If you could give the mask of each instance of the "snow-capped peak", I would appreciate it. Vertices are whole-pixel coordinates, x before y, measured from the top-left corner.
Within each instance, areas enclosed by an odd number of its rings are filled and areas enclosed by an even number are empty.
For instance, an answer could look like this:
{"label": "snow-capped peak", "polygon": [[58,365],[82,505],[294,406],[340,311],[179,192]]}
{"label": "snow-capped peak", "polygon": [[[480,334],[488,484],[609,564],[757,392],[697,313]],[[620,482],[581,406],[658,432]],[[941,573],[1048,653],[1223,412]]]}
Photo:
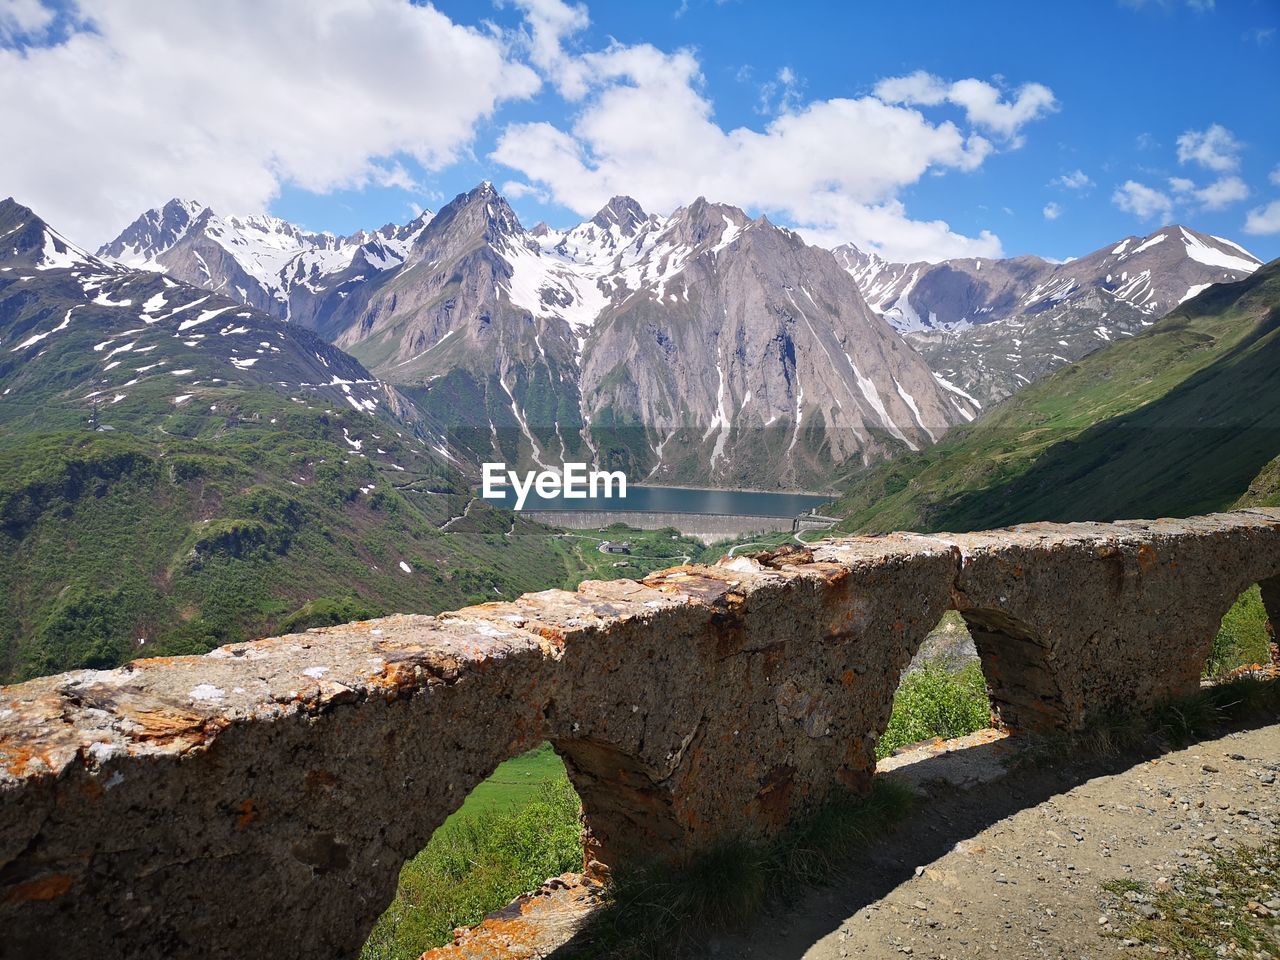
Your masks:
{"label": "snow-capped peak", "polygon": [[99,249],[98,256],[109,258],[127,266],[146,269],[158,269],[156,259],[184,238],[196,223],[209,210],[205,205],[193,200],[173,198],[159,208],[150,209],[142,214],[113,240]]}
{"label": "snow-capped peak", "polygon": [[631,197],[618,195],[614,197],[596,213],[591,222],[602,229],[607,230],[613,226],[617,226],[621,235],[629,237],[635,235],[648,218],[641,206]]}
{"label": "snow-capped peak", "polygon": [[106,265],[56,231],[28,208],[9,198],[0,202],[0,262],[13,266],[20,265],[42,270],[89,266],[101,270],[109,269]]}
{"label": "snow-capped peak", "polygon": [[99,253],[131,267],[168,272],[208,288],[237,294],[239,299],[288,318],[291,291],[298,285],[313,293],[321,291],[334,276],[355,266],[375,272],[400,266],[434,214],[425,210],[406,225],[389,224],[376,231],[360,231],[348,237],[308,232],[283,219],[266,214],[221,216],[202,203],[174,198],[160,208],[147,211]]}

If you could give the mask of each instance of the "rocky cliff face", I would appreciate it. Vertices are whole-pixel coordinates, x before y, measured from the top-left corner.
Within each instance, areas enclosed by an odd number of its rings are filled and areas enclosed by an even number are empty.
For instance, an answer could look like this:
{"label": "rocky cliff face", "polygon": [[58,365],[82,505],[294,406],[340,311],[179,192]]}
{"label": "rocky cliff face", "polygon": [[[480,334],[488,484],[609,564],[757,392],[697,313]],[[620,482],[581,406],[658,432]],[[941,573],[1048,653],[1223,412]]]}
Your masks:
{"label": "rocky cliff face", "polygon": [[986,403],[1005,398],[1025,384],[1119,337],[1132,336],[1212,284],[1242,279],[1257,269],[1261,261],[1233,242],[1174,225],[1144,237],[1131,237],[1061,264],[1032,257],[951,260],[940,263],[894,264],[846,245],[834,251],[872,307],[916,344],[934,370]]}
{"label": "rocky cliff face", "polygon": [[786,485],[804,485],[809,478],[834,475],[850,464],[864,464],[901,448],[917,449],[934,441],[954,422],[972,417],[977,406],[940,386],[915,351],[866,307],[849,277],[829,253],[807,246],[797,235],[761,219],[752,221],[738,209],[701,200],[674,213],[631,264],[614,276],[613,299],[597,321],[583,354],[582,391],[595,436],[612,440],[608,458],[626,463],[634,473],[656,480],[683,481],[706,478],[725,485],[758,485],[760,477],[777,477]]}

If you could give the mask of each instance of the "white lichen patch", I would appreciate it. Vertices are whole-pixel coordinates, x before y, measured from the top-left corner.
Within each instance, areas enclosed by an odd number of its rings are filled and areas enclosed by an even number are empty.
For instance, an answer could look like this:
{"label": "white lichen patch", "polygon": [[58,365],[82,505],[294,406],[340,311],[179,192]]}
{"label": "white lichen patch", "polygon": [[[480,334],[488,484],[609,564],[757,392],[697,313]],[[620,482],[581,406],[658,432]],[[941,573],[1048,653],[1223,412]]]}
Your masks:
{"label": "white lichen patch", "polygon": [[189,696],[191,700],[200,702],[221,700],[225,698],[225,692],[216,686],[211,684],[205,683],[197,686],[190,691]]}
{"label": "white lichen patch", "polygon": [[125,752],[119,745],[109,742],[100,742],[90,744],[87,751],[96,763],[101,764],[106,762],[116,756]]}

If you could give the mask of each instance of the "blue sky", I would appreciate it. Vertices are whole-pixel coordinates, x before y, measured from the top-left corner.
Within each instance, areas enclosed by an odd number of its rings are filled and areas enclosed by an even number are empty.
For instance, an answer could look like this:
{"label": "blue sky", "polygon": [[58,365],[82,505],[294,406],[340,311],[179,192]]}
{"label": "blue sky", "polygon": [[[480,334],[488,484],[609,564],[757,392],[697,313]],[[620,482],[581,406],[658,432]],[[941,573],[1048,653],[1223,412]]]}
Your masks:
{"label": "blue sky", "polygon": [[[0,193],[12,192],[73,236],[97,243],[143,209],[179,192],[235,213],[264,209],[312,229],[342,233],[409,218],[415,205],[434,208],[485,178],[503,187],[524,222],[577,223],[612,192],[626,191],[660,214],[703,193],[797,227],[819,243],[848,239],[896,258],[1032,253],[1063,259],[1172,220],[1239,241],[1265,260],[1280,256],[1280,5],[1273,0],[1040,3],[777,3],[713,0],[563,3],[559,0],[436,3],[434,9],[409,9],[399,0],[333,0],[347,9],[342,29],[296,27],[315,7],[283,0],[278,21],[244,0],[212,5],[157,4],[147,17],[16,0],[17,14],[0,12],[0,92],[7,99],[42,84],[55,87],[34,137],[79,153],[46,165],[35,152],[0,159]],[[142,63],[157,37],[174,49],[172,63]],[[93,97],[93,84],[112,87],[112,102],[67,106]],[[185,34],[201,35],[208,43],[183,51]],[[236,49],[235,61],[218,62],[218,46]]]}

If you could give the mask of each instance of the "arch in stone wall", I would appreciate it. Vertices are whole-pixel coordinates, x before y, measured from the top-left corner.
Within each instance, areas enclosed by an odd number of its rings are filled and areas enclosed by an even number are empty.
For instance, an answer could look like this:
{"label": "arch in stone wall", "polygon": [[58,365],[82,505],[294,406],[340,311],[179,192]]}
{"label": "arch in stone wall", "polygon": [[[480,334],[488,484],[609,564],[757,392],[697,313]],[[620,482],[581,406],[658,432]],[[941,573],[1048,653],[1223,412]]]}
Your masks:
{"label": "arch in stone wall", "polygon": [[1033,627],[1001,609],[972,607],[959,611],[974,642],[986,682],[996,726],[1011,730],[1039,730],[1056,728],[1065,724],[1068,718],[1061,687],[1049,659],[1049,647]]}
{"label": "arch in stone wall", "polygon": [[987,676],[997,678],[992,697],[1006,700],[1005,721],[1016,727],[1078,729],[1103,716],[1149,711],[1165,700],[1195,691],[1222,619],[1241,592],[1254,582],[1267,582],[1272,612],[1278,608],[1274,581],[1280,578],[1280,532],[1273,513],[1242,512],[1181,520],[1125,521],[1115,523],[1029,524],[1007,530],[950,536],[962,556],[953,589],[953,604],[972,627]]}
{"label": "arch in stone wall", "polygon": [[1278,634],[1280,630],[1280,575],[1261,579],[1259,583],[1262,601],[1268,617],[1268,629],[1271,641],[1270,645],[1271,661],[1272,666],[1280,670],[1280,638]]}

